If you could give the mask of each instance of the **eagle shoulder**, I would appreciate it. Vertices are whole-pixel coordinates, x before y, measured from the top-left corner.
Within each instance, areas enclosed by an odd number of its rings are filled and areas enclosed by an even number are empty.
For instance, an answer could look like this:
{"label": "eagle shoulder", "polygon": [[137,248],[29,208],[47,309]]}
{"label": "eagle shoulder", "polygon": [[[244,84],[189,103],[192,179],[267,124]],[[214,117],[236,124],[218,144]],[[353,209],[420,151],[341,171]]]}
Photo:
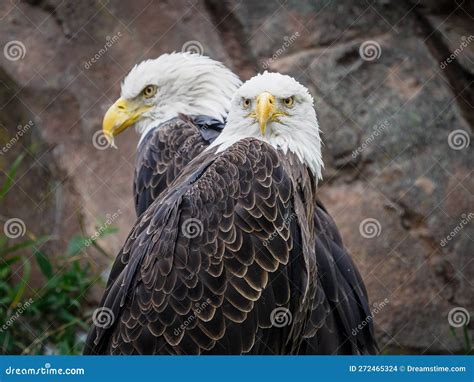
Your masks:
{"label": "eagle shoulder", "polygon": [[134,183],[133,187],[137,217],[144,212],[172,182],[186,165],[208,147],[209,143],[213,141],[223,128],[224,123],[211,117],[202,115],[192,116],[182,114],[164,123],[151,130],[143,139],[138,148],[135,162]]}

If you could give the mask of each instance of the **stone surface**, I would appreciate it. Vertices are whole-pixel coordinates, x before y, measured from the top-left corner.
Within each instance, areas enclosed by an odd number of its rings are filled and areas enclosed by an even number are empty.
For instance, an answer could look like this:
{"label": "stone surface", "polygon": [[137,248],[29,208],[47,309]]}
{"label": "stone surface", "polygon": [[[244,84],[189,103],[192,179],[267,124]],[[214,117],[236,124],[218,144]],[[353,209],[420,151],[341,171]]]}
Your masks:
{"label": "stone surface", "polygon": [[[120,80],[137,61],[182,48],[186,42],[197,41],[204,53],[224,62],[245,78],[267,68],[290,74],[307,86],[314,96],[324,142],[325,178],[321,186],[321,197],[340,228],[343,238],[365,278],[372,303],[379,304],[387,298],[388,304],[374,314],[381,352],[410,353],[447,353],[464,351],[460,328],[456,330],[457,338],[451,334],[447,316],[453,308],[463,307],[473,314],[474,246],[474,200],[473,155],[472,144],[458,150],[453,149],[453,133],[461,140],[472,140],[474,105],[472,101],[473,44],[464,49],[454,64],[442,69],[439,64],[456,49],[462,36],[472,36],[472,9],[450,1],[423,1],[417,7],[408,2],[368,1],[274,1],[264,2],[207,0],[203,1],[121,2],[32,0],[0,3],[0,47],[17,40],[25,46],[25,57],[15,61],[0,55],[1,145],[5,145],[17,132],[17,126],[34,120],[34,127],[0,159],[3,171],[26,147],[31,151],[20,169],[15,191],[0,208],[2,217],[17,216],[28,222],[28,229],[38,235],[53,232],[57,240],[50,244],[54,250],[64,250],[69,237],[80,229],[79,219],[91,233],[98,219],[121,210],[116,222],[120,232],[103,243],[113,254],[119,249],[135,219],[130,189],[137,136],[132,130],[117,139],[119,150],[97,150],[92,139],[108,106],[118,97]],[[99,254],[94,258],[98,269],[106,268],[110,261]],[[369,218],[376,235],[363,231]],[[365,56],[359,52],[368,45]]]}

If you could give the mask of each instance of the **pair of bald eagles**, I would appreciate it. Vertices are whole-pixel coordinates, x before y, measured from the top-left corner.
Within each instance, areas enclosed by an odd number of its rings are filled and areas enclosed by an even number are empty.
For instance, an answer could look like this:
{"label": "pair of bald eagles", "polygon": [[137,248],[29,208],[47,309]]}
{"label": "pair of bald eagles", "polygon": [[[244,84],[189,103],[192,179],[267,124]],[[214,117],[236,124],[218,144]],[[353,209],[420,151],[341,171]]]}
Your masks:
{"label": "pair of bald eagles", "polygon": [[85,354],[373,354],[377,350],[366,289],[358,271],[344,247],[334,222],[317,197],[317,183],[322,171],[321,142],[313,100],[306,88],[289,76],[265,72],[243,83],[222,64],[207,57],[185,53],[173,53],[143,62],[133,68],[122,83],[121,95],[104,116],[103,131],[109,140],[133,124],[140,134],[134,183],[135,203],[138,218],[113,265],[102,301],[96,312],[107,314],[108,320],[94,320],[86,342]]}

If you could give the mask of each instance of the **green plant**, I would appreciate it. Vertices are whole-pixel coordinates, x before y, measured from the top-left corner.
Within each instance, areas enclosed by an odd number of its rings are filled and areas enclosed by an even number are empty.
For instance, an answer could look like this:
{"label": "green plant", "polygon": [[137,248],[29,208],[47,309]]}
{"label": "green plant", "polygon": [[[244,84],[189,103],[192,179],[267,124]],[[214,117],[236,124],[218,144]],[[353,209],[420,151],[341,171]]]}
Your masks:
{"label": "green plant", "polygon": [[[99,239],[116,231],[113,227],[108,227],[92,239],[83,232],[71,239],[66,253],[52,256],[42,250],[43,245],[52,239],[48,237],[36,237],[32,232],[26,232],[27,239],[12,244],[11,239],[2,233],[0,237],[0,354],[43,354],[47,353],[64,354],[81,354],[85,335],[90,325],[90,313],[84,309],[86,298],[91,287],[100,280],[99,272],[95,270],[84,253],[94,248],[101,253],[109,255],[98,243]],[[0,203],[14,184],[13,179],[24,157],[22,154],[12,165],[0,190]],[[29,286],[34,262],[40,270],[44,281],[39,287],[33,288]]]}
{"label": "green plant", "polygon": [[474,350],[471,344],[471,340],[469,331],[467,325],[463,325],[460,329],[462,332],[461,339],[459,339],[457,335],[457,331],[454,327],[450,326],[450,332],[453,337],[460,340],[460,341],[464,347],[465,351],[465,354],[469,355],[473,355]]}

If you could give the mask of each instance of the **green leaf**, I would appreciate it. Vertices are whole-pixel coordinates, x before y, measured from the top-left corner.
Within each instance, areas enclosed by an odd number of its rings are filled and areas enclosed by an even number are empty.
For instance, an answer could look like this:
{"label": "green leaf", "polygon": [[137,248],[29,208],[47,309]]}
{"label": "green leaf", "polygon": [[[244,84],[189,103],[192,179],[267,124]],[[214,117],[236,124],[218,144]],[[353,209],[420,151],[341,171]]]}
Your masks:
{"label": "green leaf", "polygon": [[45,254],[41,251],[40,252],[39,250],[34,253],[37,263],[43,274],[48,280],[52,278],[53,277],[53,273],[52,266],[49,260]]}
{"label": "green leaf", "polygon": [[31,275],[31,264],[30,262],[27,258],[23,263],[23,271],[22,278],[19,285],[18,286],[16,294],[10,306],[11,309],[14,309],[21,300]]}
{"label": "green leaf", "polygon": [[68,246],[67,253],[70,257],[77,254],[89,246],[90,246],[91,241],[90,239],[80,235],[76,235],[72,237],[72,238],[69,242]]}
{"label": "green leaf", "polygon": [[13,245],[9,247],[2,247],[0,250],[0,257],[3,256],[10,254],[17,251],[21,249],[34,247],[37,241],[35,240],[26,240],[14,245]]}
{"label": "green leaf", "polygon": [[31,239],[25,240],[9,247],[5,247],[4,245],[0,245],[0,257],[3,257],[7,255],[22,249],[39,247],[46,242],[52,239],[51,238],[50,236],[43,236],[41,237],[33,240]]}
{"label": "green leaf", "polygon": [[3,247],[7,244],[8,240],[8,237],[4,235],[0,235],[0,248],[5,248]]}
{"label": "green leaf", "polygon": [[0,269],[4,269],[8,268],[13,264],[20,260],[22,258],[19,256],[14,256],[9,258],[5,260],[3,260],[0,264]]}
{"label": "green leaf", "polygon": [[13,182],[19,167],[25,156],[25,153],[23,153],[17,157],[6,174],[6,179],[2,186],[0,190],[0,200],[3,199],[10,189],[13,184]]}
{"label": "green leaf", "polygon": [[73,322],[77,321],[77,317],[73,315],[66,311],[62,311],[60,315],[65,321],[66,322]]}

